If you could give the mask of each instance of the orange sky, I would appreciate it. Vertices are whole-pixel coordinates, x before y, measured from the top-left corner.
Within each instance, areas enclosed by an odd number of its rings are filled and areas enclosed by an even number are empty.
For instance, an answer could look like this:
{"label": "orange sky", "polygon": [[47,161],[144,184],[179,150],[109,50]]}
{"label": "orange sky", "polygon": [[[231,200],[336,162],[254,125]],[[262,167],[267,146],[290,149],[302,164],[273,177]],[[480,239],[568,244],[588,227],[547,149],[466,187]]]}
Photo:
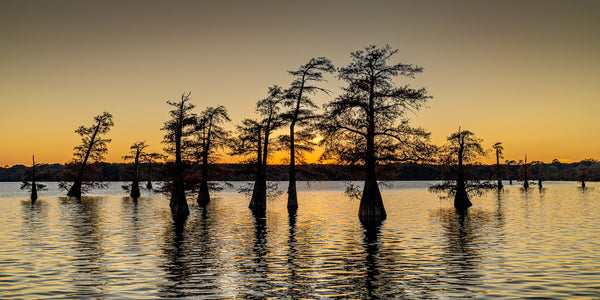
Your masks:
{"label": "orange sky", "polygon": [[[90,123],[95,115],[108,111],[114,115],[115,126],[109,135],[113,140],[109,148],[108,161],[119,162],[133,142],[144,139],[157,151],[161,150],[162,124],[168,117],[167,99],[176,100],[183,91],[192,91],[192,100],[199,109],[224,103],[235,123],[252,116],[256,101],[264,97],[268,86],[275,84],[287,86],[291,80],[286,71],[296,68],[313,57],[328,56],[338,68],[350,62],[349,53],[370,44],[389,45],[400,50],[394,61],[424,66],[424,73],[406,83],[414,87],[426,87],[433,98],[428,107],[412,117],[415,124],[431,130],[434,143],[442,144],[448,135],[460,126],[483,138],[485,147],[503,141],[506,159],[550,160],[557,158],[575,161],[590,157],[600,159],[600,54],[600,1],[538,1],[299,1],[212,1],[2,1],[0,16],[0,165],[29,164],[33,152],[39,162],[62,163],[72,158],[72,148],[80,141],[74,131],[78,126]],[[343,84],[331,76],[327,85],[336,97]],[[330,99],[321,95],[315,99],[320,105]]]}

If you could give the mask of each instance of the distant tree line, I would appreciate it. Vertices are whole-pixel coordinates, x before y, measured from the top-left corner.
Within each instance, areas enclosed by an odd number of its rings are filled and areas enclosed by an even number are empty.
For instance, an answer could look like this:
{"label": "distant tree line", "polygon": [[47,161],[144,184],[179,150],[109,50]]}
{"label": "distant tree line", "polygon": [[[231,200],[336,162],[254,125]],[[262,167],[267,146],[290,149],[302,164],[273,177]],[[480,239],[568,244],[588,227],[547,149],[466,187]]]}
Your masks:
{"label": "distant tree line", "polygon": [[[333,181],[364,180],[364,175],[361,169],[355,166],[328,164],[311,164],[295,166],[302,171],[297,176],[300,181],[312,180],[319,181]],[[402,163],[404,164],[392,164],[380,166],[379,174],[381,180],[441,180],[444,166],[435,164]],[[556,160],[550,163],[544,164],[544,181],[580,181],[581,167],[587,167],[588,181],[600,181],[600,162],[593,163],[588,166],[590,160],[573,163],[563,163]],[[244,164],[215,164],[213,168],[220,170],[212,176],[214,181],[254,181],[253,175],[246,172],[248,165]],[[98,163],[96,166],[107,181],[128,181],[132,179],[131,172],[135,164],[121,163]],[[0,167],[0,182],[21,182],[30,168],[23,165]],[[43,165],[42,173],[38,173],[37,180],[46,182],[59,181],[63,167],[62,163]],[[289,165],[267,165],[267,181],[284,181],[288,180]],[[513,185],[519,180],[519,170],[521,166],[515,163],[514,165],[503,165],[505,174],[502,178],[506,184],[510,177],[514,180]],[[474,165],[475,171],[479,177],[491,180],[494,179],[494,165]],[[541,165],[537,164],[529,167],[529,171],[533,176],[529,179],[536,181]],[[153,175],[153,181],[163,181],[167,179],[167,175],[157,171]],[[151,168],[158,171],[164,168],[164,163],[154,163]]]}

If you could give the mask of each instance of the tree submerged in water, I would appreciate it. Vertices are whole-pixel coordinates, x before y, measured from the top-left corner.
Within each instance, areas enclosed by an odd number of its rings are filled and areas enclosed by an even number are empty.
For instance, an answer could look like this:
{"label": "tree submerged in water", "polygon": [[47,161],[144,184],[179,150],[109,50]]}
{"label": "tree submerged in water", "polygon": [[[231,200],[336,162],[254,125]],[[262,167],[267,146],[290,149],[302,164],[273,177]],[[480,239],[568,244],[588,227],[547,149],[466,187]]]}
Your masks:
{"label": "tree submerged in water", "polygon": [[220,187],[213,185],[209,185],[209,166],[210,160],[215,158],[217,155],[215,150],[224,148],[228,139],[229,131],[225,130],[222,125],[226,122],[231,121],[227,111],[223,105],[206,108],[197,119],[195,126],[195,131],[196,155],[201,162],[200,184],[197,201],[199,205],[205,205],[210,202],[210,189],[219,189]]}
{"label": "tree submerged in water", "polygon": [[126,186],[130,193],[130,197],[137,200],[140,196],[140,189],[139,185],[141,178],[140,170],[142,164],[149,164],[156,160],[163,158],[163,155],[154,152],[150,153],[146,152],[145,149],[150,146],[144,141],[140,141],[142,142],[137,142],[130,146],[131,152],[121,158],[126,161],[133,161],[133,168],[131,171],[131,179],[132,181],[131,186]]}
{"label": "tree submerged in water", "polygon": [[[94,124],[90,126],[80,126],[75,132],[81,136],[82,140],[79,146],[74,147],[74,156],[73,160],[65,165],[59,184],[59,188],[63,190],[68,190],[67,196],[74,197],[80,199],[82,194],[87,192],[92,189],[105,188],[109,185],[103,182],[104,179],[101,172],[95,165],[103,160],[108,151],[107,145],[112,140],[102,137],[108,133],[114,124],[110,113],[105,112],[101,115],[94,117]],[[74,182],[71,185],[70,181]]]}
{"label": "tree submerged in water", "polygon": [[399,50],[394,50],[388,45],[382,48],[371,45],[362,50],[351,53],[352,61],[349,65],[338,70],[338,77],[349,84],[340,96],[325,105],[325,113],[320,125],[325,149],[322,159],[331,159],[343,164],[364,165],[365,180],[358,214],[361,220],[383,220],[387,217],[377,181],[376,168],[379,163],[417,162],[429,158],[435,147],[429,143],[429,133],[423,129],[412,127],[404,114],[408,111],[417,112],[430,97],[426,95],[426,89],[413,89],[406,85],[398,85],[394,80],[401,76],[411,78],[422,72],[422,68],[412,65],[399,63],[390,65],[388,62]]}
{"label": "tree submerged in water", "polygon": [[278,86],[273,86],[268,89],[268,97],[257,102],[256,111],[262,119],[257,121],[249,119],[244,119],[241,125],[237,126],[238,135],[232,142],[232,155],[255,155],[256,159],[251,161],[256,165],[255,178],[251,200],[249,206],[250,210],[265,211],[266,209],[267,190],[266,173],[267,162],[270,152],[270,138],[273,131],[279,128],[284,124],[280,114],[281,105],[285,95],[283,90]]}
{"label": "tree submerged in water", "polygon": [[21,190],[25,190],[31,192],[30,198],[33,205],[38,198],[38,191],[47,190],[47,186],[36,182],[37,176],[37,168],[39,167],[43,168],[47,165],[41,164],[43,165],[36,164],[34,155],[32,158],[32,168],[26,172],[24,176],[22,185],[20,187]]}
{"label": "tree submerged in water", "polygon": [[167,145],[164,150],[171,155],[175,157],[175,160],[167,163],[167,172],[170,179],[163,187],[165,193],[170,194],[170,206],[173,218],[176,225],[184,224],[189,214],[189,209],[186,197],[186,182],[185,177],[190,168],[190,163],[188,159],[193,144],[192,137],[196,120],[196,115],[192,113],[192,109],[196,106],[190,103],[190,96],[191,92],[182,95],[179,101],[166,101],[173,108],[169,112],[171,119],[167,120],[162,128],[165,132],[163,143]]}
{"label": "tree submerged in water", "polygon": [[490,182],[480,180],[474,172],[474,168],[471,168],[471,163],[477,161],[478,158],[485,155],[485,151],[481,145],[482,140],[476,137],[472,132],[465,130],[460,129],[448,137],[448,143],[443,147],[441,160],[445,168],[443,175],[444,182],[434,185],[429,188],[429,192],[440,193],[445,193],[447,198],[454,198],[454,206],[458,212],[466,212],[471,205],[470,196],[480,196],[487,191],[498,187]]}
{"label": "tree submerged in water", "polygon": [[330,92],[313,84],[324,81],[323,73],[331,73],[335,72],[335,68],[330,60],[324,57],[318,58],[312,58],[307,64],[303,65],[297,70],[287,72],[294,77],[294,78],[288,91],[283,105],[289,109],[282,117],[289,123],[289,135],[281,137],[282,144],[287,145],[289,152],[289,167],[288,172],[289,176],[288,193],[288,211],[296,211],[298,207],[296,183],[296,164],[303,152],[312,151],[312,141],[316,136],[313,130],[301,130],[297,133],[297,129],[306,128],[316,117],[315,111],[317,107],[308,96],[319,91],[329,94]]}

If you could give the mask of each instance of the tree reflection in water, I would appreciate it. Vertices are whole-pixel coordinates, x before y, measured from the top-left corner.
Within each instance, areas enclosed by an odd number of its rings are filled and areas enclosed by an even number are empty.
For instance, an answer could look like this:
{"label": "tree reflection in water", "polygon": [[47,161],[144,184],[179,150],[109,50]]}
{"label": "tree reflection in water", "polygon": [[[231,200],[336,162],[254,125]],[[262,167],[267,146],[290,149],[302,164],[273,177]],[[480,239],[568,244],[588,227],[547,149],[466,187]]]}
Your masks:
{"label": "tree reflection in water", "polygon": [[364,235],[363,238],[363,242],[366,253],[365,261],[366,273],[366,280],[365,285],[368,298],[372,298],[376,295],[378,284],[380,284],[380,273],[377,258],[379,251],[379,236],[382,223],[382,220],[368,221],[362,220],[361,223]]}
{"label": "tree reflection in water", "polygon": [[75,273],[71,274],[73,287],[71,290],[78,292],[66,295],[68,297],[86,297],[104,295],[104,287],[108,281],[105,276],[108,270],[103,262],[105,251],[103,247],[104,233],[101,227],[105,222],[99,208],[105,197],[91,196],[84,196],[79,199],[68,197],[60,197],[61,207],[63,211],[61,215],[64,219],[74,244],[71,247],[74,252],[69,263],[75,268]]}
{"label": "tree reflection in water", "polygon": [[[442,258],[443,263],[447,265],[445,276],[439,280],[445,281],[447,292],[458,293],[463,297],[475,297],[482,292],[483,276],[481,271],[482,253],[486,246],[481,237],[484,232],[483,227],[491,221],[488,213],[482,210],[472,209],[464,213],[458,212],[455,209],[449,208],[438,210],[437,215],[444,229],[448,243],[444,250]],[[465,290],[466,293],[459,293]]]}

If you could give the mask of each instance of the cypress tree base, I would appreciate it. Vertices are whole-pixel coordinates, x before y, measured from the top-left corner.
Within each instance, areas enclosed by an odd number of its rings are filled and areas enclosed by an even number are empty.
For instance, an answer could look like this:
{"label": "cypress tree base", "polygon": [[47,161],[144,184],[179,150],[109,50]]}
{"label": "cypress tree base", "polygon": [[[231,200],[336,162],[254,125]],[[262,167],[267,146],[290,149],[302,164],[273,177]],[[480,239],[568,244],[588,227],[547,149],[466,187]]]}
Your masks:
{"label": "cypress tree base", "polygon": [[82,184],[80,181],[76,181],[71,187],[68,192],[66,196],[73,197],[80,199],[82,194],[81,189]]}
{"label": "cypress tree base", "polygon": [[379,189],[376,181],[365,181],[365,184],[362,195],[358,214],[361,221],[370,223],[384,220],[387,216]]}
{"label": "cypress tree base", "polygon": [[210,201],[210,196],[208,184],[206,181],[202,181],[200,184],[200,188],[197,200],[197,202],[200,206],[204,206],[208,204]]}
{"label": "cypress tree base", "polygon": [[295,181],[289,183],[288,192],[288,199],[287,206],[288,212],[296,212],[298,208],[297,195],[296,186]]}
{"label": "cypress tree base", "polygon": [[134,181],[133,183],[132,181],[132,185],[130,193],[130,197],[133,199],[138,199],[140,196],[140,192],[139,183],[138,181]]}
{"label": "cypress tree base", "polygon": [[454,204],[455,209],[460,212],[463,212],[468,210],[468,208],[472,206],[472,204],[466,192],[467,191],[457,191],[457,194],[455,195]]}

